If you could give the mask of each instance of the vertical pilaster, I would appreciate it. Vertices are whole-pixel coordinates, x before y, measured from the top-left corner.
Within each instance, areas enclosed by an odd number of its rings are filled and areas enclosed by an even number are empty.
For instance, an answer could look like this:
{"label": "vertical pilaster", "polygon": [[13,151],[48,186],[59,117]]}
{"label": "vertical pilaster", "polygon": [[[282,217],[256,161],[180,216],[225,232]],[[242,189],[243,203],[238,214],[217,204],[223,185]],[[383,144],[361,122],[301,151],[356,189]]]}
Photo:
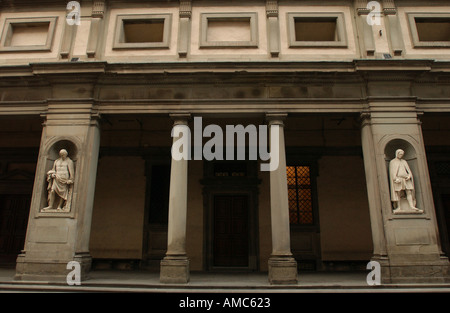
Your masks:
{"label": "vertical pilaster", "polygon": [[290,242],[290,233],[289,210],[287,185],[286,162],[284,132],[284,121],[287,114],[268,114],[266,116],[271,134],[274,127],[278,128],[278,137],[271,138],[270,146],[278,145],[279,157],[279,167],[270,172],[270,182],[272,241],[272,253],[268,261],[269,273],[269,282],[273,284],[293,284],[297,283],[297,264],[291,253]]}
{"label": "vertical pilaster", "polygon": [[104,23],[103,19],[105,10],[105,0],[96,0],[93,4],[92,15],[91,26],[88,41],[86,53],[89,58],[95,57],[98,49],[99,43],[101,42],[100,37],[103,27],[103,23]]}
{"label": "vertical pilaster", "polygon": [[[186,253],[186,230],[187,208],[187,195],[188,173],[188,160],[183,158],[178,160],[172,157],[169,199],[168,238],[168,246],[165,258],[161,261],[160,272],[160,281],[163,283],[187,283],[190,277],[189,270],[189,260]],[[188,125],[189,115],[180,114],[182,115],[170,115],[174,121],[172,132],[174,143],[181,138],[178,134],[185,134],[189,132]]]}
{"label": "vertical pilaster", "polygon": [[361,113],[361,132],[362,146],[366,179],[366,183],[369,207],[370,220],[371,224],[373,247],[373,253],[372,260],[383,263],[382,270],[382,276],[385,277],[390,274],[385,270],[389,268],[386,263],[388,259],[387,258],[386,241],[384,232],[381,195],[378,182],[378,178],[376,162],[376,155],[372,131],[371,118],[370,113]]}
{"label": "vertical pilaster", "polygon": [[357,26],[357,30],[360,34],[361,41],[361,45],[363,50],[363,57],[374,56],[375,52],[375,44],[373,31],[372,26],[367,23],[367,15],[371,11],[367,8],[368,0],[355,0],[355,8],[357,16],[356,18]]}
{"label": "vertical pilaster", "polygon": [[280,34],[279,36],[280,31],[279,27],[278,10],[278,0],[266,0],[266,11],[268,27],[268,34],[269,50],[272,57],[278,57],[280,50]]}
{"label": "vertical pilaster", "polygon": [[64,24],[64,28],[62,37],[62,41],[60,51],[60,57],[63,59],[68,59],[71,53],[72,53],[73,47],[78,26],[76,24],[70,25],[66,22]]}
{"label": "vertical pilaster", "polygon": [[[406,97],[400,101],[396,99],[370,100],[362,124],[362,141],[374,248],[373,260],[379,261],[381,265],[382,283],[404,283],[443,282],[449,279],[449,264],[447,258],[442,258],[440,244],[426,156],[420,123],[418,119],[415,103]],[[407,200],[407,191],[397,199],[393,198],[392,188],[393,184],[391,161],[397,158],[396,152],[400,149],[404,151],[403,160],[408,164],[413,188],[412,192],[417,210],[404,211],[398,212],[394,203]]]}
{"label": "vertical pilaster", "polygon": [[403,43],[402,32],[401,32],[399,19],[394,1],[395,0],[383,0],[383,10],[386,20],[387,29],[389,34],[389,38],[390,48],[394,56],[401,56],[404,48]]}
{"label": "vertical pilaster", "polygon": [[[16,279],[25,280],[65,281],[68,273],[67,266],[68,262],[73,261],[79,262],[81,267],[81,280],[86,279],[90,269],[91,259],[89,252],[89,245],[92,211],[93,206],[100,139],[98,116],[91,100],[50,100],[42,135],[41,143],[26,238],[24,249],[17,259]],[[59,152],[63,149],[68,152],[68,157],[73,165],[72,182],[68,187],[68,196],[62,208],[49,207],[48,200],[52,185],[49,173],[55,169],[54,165],[56,160],[60,158]]]}
{"label": "vertical pilaster", "polygon": [[188,53],[189,47],[191,26],[192,4],[192,0],[180,0],[179,23],[179,30],[178,49],[178,53],[179,57],[186,57]]}
{"label": "vertical pilaster", "polygon": [[[358,30],[362,37],[361,42],[366,56],[374,56],[377,58],[386,58],[386,55],[397,56],[401,56],[403,49],[403,41],[397,11],[394,0],[373,1],[363,0],[355,0],[355,6],[357,14],[357,18]],[[372,7],[368,6],[372,1]]]}

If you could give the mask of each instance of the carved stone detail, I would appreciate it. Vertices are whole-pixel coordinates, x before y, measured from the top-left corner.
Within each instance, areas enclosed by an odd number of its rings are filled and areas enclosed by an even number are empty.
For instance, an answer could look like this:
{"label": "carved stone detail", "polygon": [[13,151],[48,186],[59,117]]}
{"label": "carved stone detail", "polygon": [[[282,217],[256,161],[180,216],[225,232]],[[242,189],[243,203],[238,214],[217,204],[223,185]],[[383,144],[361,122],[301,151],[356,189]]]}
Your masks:
{"label": "carved stone detail", "polygon": [[358,14],[359,15],[364,15],[370,13],[370,11],[367,7],[368,0],[355,0],[355,7]]}
{"label": "carved stone detail", "polygon": [[[397,12],[394,0],[383,0],[380,4],[380,10],[382,5],[383,8],[382,13],[384,13],[384,15],[395,15]],[[366,15],[370,13],[371,11],[367,6],[370,1],[366,0],[355,0],[355,7],[358,14],[359,15]],[[379,2],[381,1],[376,1]]]}
{"label": "carved stone detail", "polygon": [[395,0],[383,0],[382,5],[383,3],[383,11],[385,15],[395,15],[397,12],[396,7],[394,1]]}
{"label": "carved stone detail", "polygon": [[180,0],[180,7],[179,12],[180,18],[191,18],[192,12],[192,1],[190,0]]}
{"label": "carved stone detail", "polygon": [[105,10],[105,1],[103,0],[95,0],[93,4],[92,17],[94,17],[103,18]]}
{"label": "carved stone detail", "polygon": [[278,0],[267,0],[266,3],[266,13],[267,17],[278,17]]}

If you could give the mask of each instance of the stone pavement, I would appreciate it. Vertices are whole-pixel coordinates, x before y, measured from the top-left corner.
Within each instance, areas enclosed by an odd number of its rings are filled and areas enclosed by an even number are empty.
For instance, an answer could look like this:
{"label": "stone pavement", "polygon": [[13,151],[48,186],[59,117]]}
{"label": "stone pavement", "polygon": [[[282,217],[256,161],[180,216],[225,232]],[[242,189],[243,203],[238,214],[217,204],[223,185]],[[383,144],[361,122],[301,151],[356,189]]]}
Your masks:
{"label": "stone pavement", "polygon": [[190,282],[182,285],[176,284],[163,284],[159,282],[159,273],[142,271],[91,271],[89,279],[81,282],[81,286],[69,286],[64,283],[14,281],[15,269],[0,269],[0,292],[120,292],[145,293],[258,293],[336,293],[411,292],[439,292],[450,293],[450,283],[434,284],[395,284],[376,286],[368,286],[366,279],[368,272],[313,272],[299,273],[299,280],[297,285],[269,285],[267,273],[215,273],[195,272],[191,273]]}

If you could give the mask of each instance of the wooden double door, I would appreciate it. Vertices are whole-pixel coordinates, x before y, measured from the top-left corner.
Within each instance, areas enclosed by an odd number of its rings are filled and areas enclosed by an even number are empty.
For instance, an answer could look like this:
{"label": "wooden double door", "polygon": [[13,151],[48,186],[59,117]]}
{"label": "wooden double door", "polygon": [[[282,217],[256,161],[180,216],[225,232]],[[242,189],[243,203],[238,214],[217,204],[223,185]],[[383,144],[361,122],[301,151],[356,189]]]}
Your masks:
{"label": "wooden double door", "polygon": [[213,202],[213,264],[214,267],[249,267],[249,199],[248,195],[215,195]]}

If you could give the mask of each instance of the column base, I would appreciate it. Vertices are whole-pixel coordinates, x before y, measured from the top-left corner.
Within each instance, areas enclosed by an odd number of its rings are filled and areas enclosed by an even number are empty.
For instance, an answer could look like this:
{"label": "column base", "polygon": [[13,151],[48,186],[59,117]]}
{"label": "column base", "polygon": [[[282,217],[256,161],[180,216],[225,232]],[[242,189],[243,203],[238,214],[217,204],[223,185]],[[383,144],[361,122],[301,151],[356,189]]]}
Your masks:
{"label": "column base", "polygon": [[372,257],[372,261],[378,261],[381,266],[381,284],[404,284],[437,283],[446,283],[450,282],[450,265],[447,257],[442,257],[433,261],[423,262],[413,262],[405,260],[404,262],[391,262],[387,257],[381,258]]}
{"label": "column base", "polygon": [[390,271],[390,282],[393,284],[401,284],[405,283],[409,284],[414,283],[446,283],[450,282],[450,277],[448,273],[448,267],[444,266],[391,266]]}
{"label": "column base", "polygon": [[408,264],[396,265],[390,264],[389,271],[389,277],[386,279],[382,279],[382,282],[388,281],[386,283],[397,284],[426,283],[450,283],[450,271],[448,263],[443,262],[440,264],[434,264],[412,265]]}
{"label": "column base", "polygon": [[187,257],[170,257],[166,256],[162,261],[161,259],[160,268],[160,282],[163,283],[184,284],[188,283],[190,279],[189,260]]}
{"label": "column base", "polygon": [[67,276],[73,269],[67,269],[67,266],[70,261],[76,261],[80,263],[80,281],[84,281],[88,279],[88,275],[91,267],[91,256],[88,254],[77,255],[71,260],[64,261],[60,260],[31,260],[26,258],[25,254],[21,253],[18,257],[16,263],[16,273],[14,279],[22,281],[35,281],[58,282],[67,282]]}
{"label": "column base", "polygon": [[278,284],[282,285],[293,284],[297,284],[298,282],[297,267],[297,263],[294,258],[290,257],[271,257],[268,262],[268,277],[270,284]]}

